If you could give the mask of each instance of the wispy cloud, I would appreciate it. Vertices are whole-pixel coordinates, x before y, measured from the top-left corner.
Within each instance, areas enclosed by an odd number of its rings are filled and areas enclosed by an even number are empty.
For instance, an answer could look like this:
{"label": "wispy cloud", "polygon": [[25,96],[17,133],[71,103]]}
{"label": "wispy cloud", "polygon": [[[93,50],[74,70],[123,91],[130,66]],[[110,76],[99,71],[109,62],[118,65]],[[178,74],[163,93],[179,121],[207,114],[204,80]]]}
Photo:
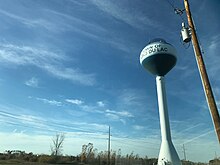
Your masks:
{"label": "wispy cloud", "polygon": [[[60,131],[68,133],[74,132],[89,133],[99,133],[106,132],[108,126],[103,124],[96,123],[90,122],[79,122],[66,119],[65,120],[61,119],[56,119],[48,117],[46,119],[42,117],[34,115],[28,115],[24,113],[23,114],[11,113],[6,112],[2,110],[0,112],[0,123],[7,126],[7,127],[11,126],[15,129],[22,128],[29,129],[29,127],[32,131],[32,133],[36,131],[49,132],[58,132]],[[46,101],[47,104],[49,100],[42,99],[42,101]],[[50,103],[54,104],[53,100],[52,103],[50,100],[49,105]],[[11,109],[10,107],[6,107],[7,109]],[[57,102],[54,103],[57,104]]]}
{"label": "wispy cloud", "polygon": [[104,32],[104,34],[107,33],[107,30],[98,24],[94,23],[89,22],[91,21],[86,21],[82,19],[78,18],[73,15],[63,13],[53,10],[52,10],[46,9],[48,10],[43,10],[49,14],[50,14],[56,17],[61,18],[63,18],[60,20],[66,20],[62,23],[71,27],[71,30],[81,34],[88,37],[95,39],[101,39],[99,38]]}
{"label": "wispy cloud", "polygon": [[38,87],[39,81],[37,78],[33,77],[32,78],[26,81],[25,80],[25,85],[32,87],[35,87],[33,88]]}
{"label": "wispy cloud", "polygon": [[213,78],[218,81],[220,81],[218,74],[219,74],[220,68],[219,62],[220,58],[218,54],[219,53],[215,53],[220,49],[220,35],[216,35],[211,37],[210,38],[207,42],[205,46],[207,47],[207,52],[205,52],[204,57],[205,61],[207,65],[206,66],[208,74]]}
{"label": "wispy cloud", "polygon": [[191,77],[197,73],[197,69],[196,67],[194,68],[191,67],[189,63],[190,63],[189,61],[185,61],[184,63],[182,60],[182,63],[176,66],[175,69],[179,71],[180,72],[182,73],[179,75],[179,79],[183,80]]}
{"label": "wispy cloud", "polygon": [[52,65],[45,65],[43,68],[48,72],[52,74],[54,76],[60,79],[62,79],[71,80],[72,82],[79,83],[83,85],[89,86],[93,86],[96,82],[95,78],[95,74],[88,74],[84,73],[78,69],[69,68],[59,67]]}
{"label": "wispy cloud", "polygon": [[[28,152],[28,151],[38,153],[47,153],[51,141],[51,137],[57,132],[65,132],[66,138],[64,149],[64,153],[69,154],[74,154],[71,152],[80,152],[82,144],[86,144],[89,142],[93,142],[96,147],[101,150],[105,150],[106,145],[102,145],[106,142],[107,135],[108,125],[102,124],[82,122],[73,122],[75,121],[53,119],[47,118],[47,120],[37,116],[22,114],[8,113],[0,110],[0,121],[2,125],[7,124],[7,127],[12,124],[13,128],[11,132],[6,132],[2,131],[1,136],[5,142],[1,147],[7,149],[11,147],[14,148],[14,147],[22,149]],[[129,138],[120,134],[119,135],[113,127],[112,132],[112,147],[116,150],[120,148],[123,149],[123,153],[129,153],[131,150],[134,151],[142,156],[147,153],[151,155],[147,156],[153,156],[157,155],[160,147],[160,141],[158,137],[149,136],[146,138]],[[218,146],[213,142],[204,137],[210,136],[210,134],[214,132],[209,130],[205,131],[204,129],[203,134],[198,134],[183,141],[189,151],[193,150],[195,152],[194,156],[198,156],[202,154],[201,146],[207,147],[208,145],[207,151],[218,150]],[[175,139],[174,143],[178,150],[180,152],[182,148],[178,147],[184,143],[175,143],[179,141],[183,142],[182,139]],[[144,128],[139,125],[133,125],[133,129],[140,131]],[[37,132],[34,134],[30,133],[27,129],[30,127]],[[73,145],[78,147],[73,151],[68,147]],[[44,145],[41,146],[42,142]],[[23,129],[19,128],[23,127]]]}
{"label": "wispy cloud", "polygon": [[104,114],[103,110],[99,109],[101,108],[99,107],[95,104],[82,104],[81,106],[80,104],[80,109],[86,112],[91,113]]}
{"label": "wispy cloud", "polygon": [[118,100],[122,105],[135,106],[142,105],[142,102],[144,98],[142,96],[143,93],[139,90],[130,88],[125,89],[121,90],[119,96],[118,95]]}
{"label": "wispy cloud", "polygon": [[220,109],[220,86],[216,86],[218,85],[216,84],[215,83],[216,87],[215,85],[214,88],[212,88],[215,98],[215,99],[218,109]]}
{"label": "wispy cloud", "polygon": [[127,111],[121,111],[106,109],[107,107],[104,103],[103,101],[97,101],[96,103],[92,104],[88,104],[85,102],[81,100],[77,99],[65,99],[65,103],[66,102],[70,103],[74,105],[78,105],[78,108],[83,111],[89,113],[93,114],[93,113],[97,114],[102,115],[113,121],[121,121],[122,123],[126,123],[125,120],[125,119],[129,118],[133,118],[134,116],[133,114]]}
{"label": "wispy cloud", "polygon": [[146,30],[146,27],[155,27],[159,25],[155,22],[155,21],[148,17],[143,15],[142,14],[137,8],[134,13],[127,9],[126,8],[122,3],[122,6],[117,6],[114,2],[110,1],[98,0],[89,0],[101,10],[110,15],[118,20],[122,21],[132,27],[144,30]]}
{"label": "wispy cloud", "polygon": [[[81,122],[77,122],[66,120],[62,120],[46,118],[48,119],[44,120],[43,118],[31,115],[9,113],[1,111],[0,114],[0,121],[5,120],[3,121],[8,121],[7,126],[12,125],[13,127],[12,132],[8,133],[1,132],[1,136],[5,137],[9,136],[11,138],[6,140],[6,142],[2,148],[14,147],[24,149],[22,150],[38,153],[47,153],[48,151],[49,145],[51,141],[51,137],[57,132],[65,132],[66,136],[64,151],[67,154],[74,152],[78,153],[81,149],[81,146],[90,142],[94,143],[95,147],[101,150],[105,150],[105,144],[107,136],[108,125],[95,123]],[[120,134],[115,133],[114,127],[112,131],[113,136],[112,139],[114,142],[113,144],[115,149],[123,147],[123,151],[125,152],[129,151],[130,147],[126,148],[132,144],[132,151],[135,147],[136,152],[141,152],[140,147],[137,147],[140,150],[136,151],[135,145],[140,146],[136,143],[141,143],[142,140],[136,138],[135,141],[131,139],[126,139],[126,145],[122,144],[124,137],[121,137]],[[30,126],[36,133],[35,134],[29,133],[31,132],[27,130]],[[73,145],[78,148],[73,151],[68,147]],[[38,141],[39,142],[45,145],[38,145]],[[12,140],[14,142],[7,143]],[[26,133],[23,131],[27,129]],[[41,147],[39,151],[39,146]],[[19,141],[19,143],[16,142]]]}
{"label": "wispy cloud", "polygon": [[60,53],[56,53],[46,49],[40,48],[36,48],[28,46],[19,46],[17,45],[0,43],[0,63],[2,63],[10,67],[17,66],[27,66],[32,65],[44,70],[48,73],[52,74],[51,75],[60,79],[69,80],[73,82],[74,83],[78,83],[84,85],[91,86],[95,84],[96,82],[95,78],[95,74],[91,74],[83,73],[80,69],[63,67],[62,63],[63,63],[68,59],[64,54]]}
{"label": "wispy cloud", "polygon": [[133,125],[133,128],[136,130],[141,131],[139,130],[144,130],[145,128],[145,127],[138,125]]}
{"label": "wispy cloud", "polygon": [[110,119],[114,121],[120,121],[120,117],[118,115],[109,113],[106,113],[105,116]]}
{"label": "wispy cloud", "polygon": [[[47,30],[51,32],[52,31],[57,32],[67,30],[68,28],[67,26],[63,27],[65,25],[59,26],[54,22],[47,20],[49,19],[39,18],[30,18],[22,16],[21,15],[10,12],[4,10],[0,10],[0,14],[3,14],[11,19],[15,20],[16,21],[21,23],[22,24],[26,25],[26,27],[31,28],[42,28]],[[58,22],[57,22],[58,24],[60,23]],[[43,10],[42,11],[43,13]]]}
{"label": "wispy cloud", "polygon": [[107,109],[105,112],[109,114],[121,116],[119,117],[130,117],[128,118],[133,117],[134,117],[130,112],[126,111],[115,111]]}
{"label": "wispy cloud", "polygon": [[209,51],[215,51],[216,48],[218,48],[220,40],[220,35],[214,35],[216,36],[212,36],[210,40],[210,44],[209,42],[208,47]]}
{"label": "wispy cloud", "polygon": [[98,101],[97,104],[99,107],[105,107],[105,103],[102,101]]}
{"label": "wispy cloud", "polygon": [[6,63],[12,63],[18,65],[26,65],[31,64],[40,67],[40,65],[43,65],[48,63],[49,62],[48,59],[52,60],[50,62],[50,63],[57,64],[61,61],[63,61],[67,60],[67,58],[64,54],[58,53],[54,53],[54,52],[42,47],[37,48],[29,46],[27,46],[21,45],[23,46],[7,43],[0,43],[1,52],[0,50],[1,55],[1,59]]}
{"label": "wispy cloud", "polygon": [[0,121],[4,126],[6,123],[7,127],[10,125],[18,127],[28,128],[43,129],[49,130],[49,128],[44,119],[40,117],[38,117],[31,115],[22,114],[18,115],[19,114],[9,113],[4,111],[0,111]]}
{"label": "wispy cloud", "polygon": [[57,106],[62,106],[62,102],[54,100],[50,100],[43,98],[37,98],[35,99],[43,102],[43,103],[52,105]]}
{"label": "wispy cloud", "polygon": [[79,105],[83,104],[84,102],[82,100],[76,99],[66,99],[65,101],[72,104]]}
{"label": "wispy cloud", "polygon": [[[66,21],[62,23],[64,24],[68,24],[65,26],[69,26],[71,27],[71,31],[97,41],[104,43],[106,43],[114,48],[121,50],[125,52],[129,52],[130,54],[130,49],[128,49],[134,46],[130,45],[128,48],[128,41],[121,38],[119,38],[118,34],[117,36],[106,27],[103,26],[96,22],[92,22],[91,20],[86,20],[86,21],[81,18],[76,17],[73,15],[71,15],[59,12],[52,10],[46,9],[48,10],[44,10],[49,14],[51,14],[54,16],[60,18],[58,19],[63,18],[60,20],[64,20]],[[107,35],[109,39],[105,40]]]}
{"label": "wispy cloud", "polygon": [[127,122],[126,123],[127,119],[129,119],[134,117],[133,114],[129,113],[131,112],[125,111],[117,111],[106,109],[104,115],[105,113],[105,117],[106,117],[112,121],[120,122],[124,124],[124,126]]}
{"label": "wispy cloud", "polygon": [[[48,8],[46,9],[42,8],[44,9],[41,10],[42,16],[38,18],[30,18],[13,12],[3,11],[5,10],[0,10],[0,14],[3,14],[11,19],[19,22],[22,24],[26,25],[26,27],[31,29],[38,28],[42,28],[50,33],[46,33],[49,34],[52,32],[67,32],[71,31],[72,33],[76,33],[94,40],[104,43],[106,43],[114,48],[127,52],[131,52],[128,49],[134,46],[130,45],[128,48],[128,43],[125,39],[119,38],[119,35],[115,36],[114,32],[111,32],[110,30],[96,22],[94,22],[91,20],[84,20],[83,17],[77,17],[74,15],[69,14],[64,12],[60,12]],[[146,22],[146,20],[139,20],[143,23],[136,24],[140,18],[141,17],[136,17],[132,18],[133,16],[134,15],[131,15],[129,11],[125,11],[127,12],[123,14],[124,13],[122,11],[118,11],[117,16],[123,15],[121,18],[122,21],[131,25],[141,26],[143,25],[141,24]],[[94,2],[91,3],[101,7],[102,5],[102,1],[98,2]],[[111,6],[112,2],[109,2],[110,7],[114,8],[117,6]],[[114,9],[114,13],[118,10],[116,9],[118,8]],[[108,36],[109,40],[106,40],[106,36]],[[83,4],[89,5],[89,3],[85,3]],[[131,18],[125,19],[130,16]],[[127,16],[125,14],[130,14]],[[143,28],[145,28],[144,25]]]}

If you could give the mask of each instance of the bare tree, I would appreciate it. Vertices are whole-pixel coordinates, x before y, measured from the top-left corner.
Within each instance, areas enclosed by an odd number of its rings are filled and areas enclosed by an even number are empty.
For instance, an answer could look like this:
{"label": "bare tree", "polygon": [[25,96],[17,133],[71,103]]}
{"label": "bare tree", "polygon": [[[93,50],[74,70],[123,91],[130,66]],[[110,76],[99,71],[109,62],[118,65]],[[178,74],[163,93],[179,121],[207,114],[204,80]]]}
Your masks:
{"label": "bare tree", "polygon": [[56,157],[62,155],[63,148],[64,138],[65,140],[65,135],[62,133],[57,133],[53,139],[52,140],[51,151],[51,155],[56,156]]}
{"label": "bare tree", "polygon": [[85,145],[85,143],[82,147],[81,160],[81,162],[86,162],[86,163],[91,160],[94,156],[93,148],[93,144],[92,143],[88,143],[88,145]]}

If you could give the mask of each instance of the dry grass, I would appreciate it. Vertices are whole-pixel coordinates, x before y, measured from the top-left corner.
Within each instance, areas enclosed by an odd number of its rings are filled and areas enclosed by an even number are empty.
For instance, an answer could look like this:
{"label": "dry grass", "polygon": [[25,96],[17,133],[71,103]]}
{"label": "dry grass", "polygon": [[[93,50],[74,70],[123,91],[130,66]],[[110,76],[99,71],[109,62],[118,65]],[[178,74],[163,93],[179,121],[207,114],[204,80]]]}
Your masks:
{"label": "dry grass", "polygon": [[76,165],[76,163],[66,164],[52,164],[46,163],[32,162],[27,162],[15,159],[10,159],[12,160],[0,160],[0,165]]}

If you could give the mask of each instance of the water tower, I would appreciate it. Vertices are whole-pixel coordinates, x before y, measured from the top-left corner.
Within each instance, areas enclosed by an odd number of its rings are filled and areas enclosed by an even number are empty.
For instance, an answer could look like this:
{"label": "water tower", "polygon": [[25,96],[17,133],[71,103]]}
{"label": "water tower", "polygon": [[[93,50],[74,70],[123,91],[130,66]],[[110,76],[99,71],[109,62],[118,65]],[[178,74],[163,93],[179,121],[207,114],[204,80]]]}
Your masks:
{"label": "water tower", "polygon": [[158,105],[159,109],[160,123],[162,140],[158,161],[158,165],[164,165],[168,164],[173,165],[181,165],[181,162],[172,142],[171,137],[170,127],[169,120],[167,104],[164,77],[175,65],[177,60],[176,53],[177,55],[175,48],[164,40],[162,39],[154,39],[143,49],[140,55],[140,62],[144,68],[148,70],[152,74],[156,75],[156,83],[157,87]]}

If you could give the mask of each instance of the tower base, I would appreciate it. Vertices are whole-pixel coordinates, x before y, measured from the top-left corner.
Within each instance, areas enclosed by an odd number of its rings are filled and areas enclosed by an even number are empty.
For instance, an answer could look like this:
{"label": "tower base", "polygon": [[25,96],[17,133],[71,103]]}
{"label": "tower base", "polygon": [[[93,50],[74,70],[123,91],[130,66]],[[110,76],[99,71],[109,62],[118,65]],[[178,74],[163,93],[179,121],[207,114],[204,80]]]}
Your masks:
{"label": "tower base", "polygon": [[177,153],[173,145],[172,141],[162,140],[159,156],[158,161],[158,165],[181,165],[181,162]]}

